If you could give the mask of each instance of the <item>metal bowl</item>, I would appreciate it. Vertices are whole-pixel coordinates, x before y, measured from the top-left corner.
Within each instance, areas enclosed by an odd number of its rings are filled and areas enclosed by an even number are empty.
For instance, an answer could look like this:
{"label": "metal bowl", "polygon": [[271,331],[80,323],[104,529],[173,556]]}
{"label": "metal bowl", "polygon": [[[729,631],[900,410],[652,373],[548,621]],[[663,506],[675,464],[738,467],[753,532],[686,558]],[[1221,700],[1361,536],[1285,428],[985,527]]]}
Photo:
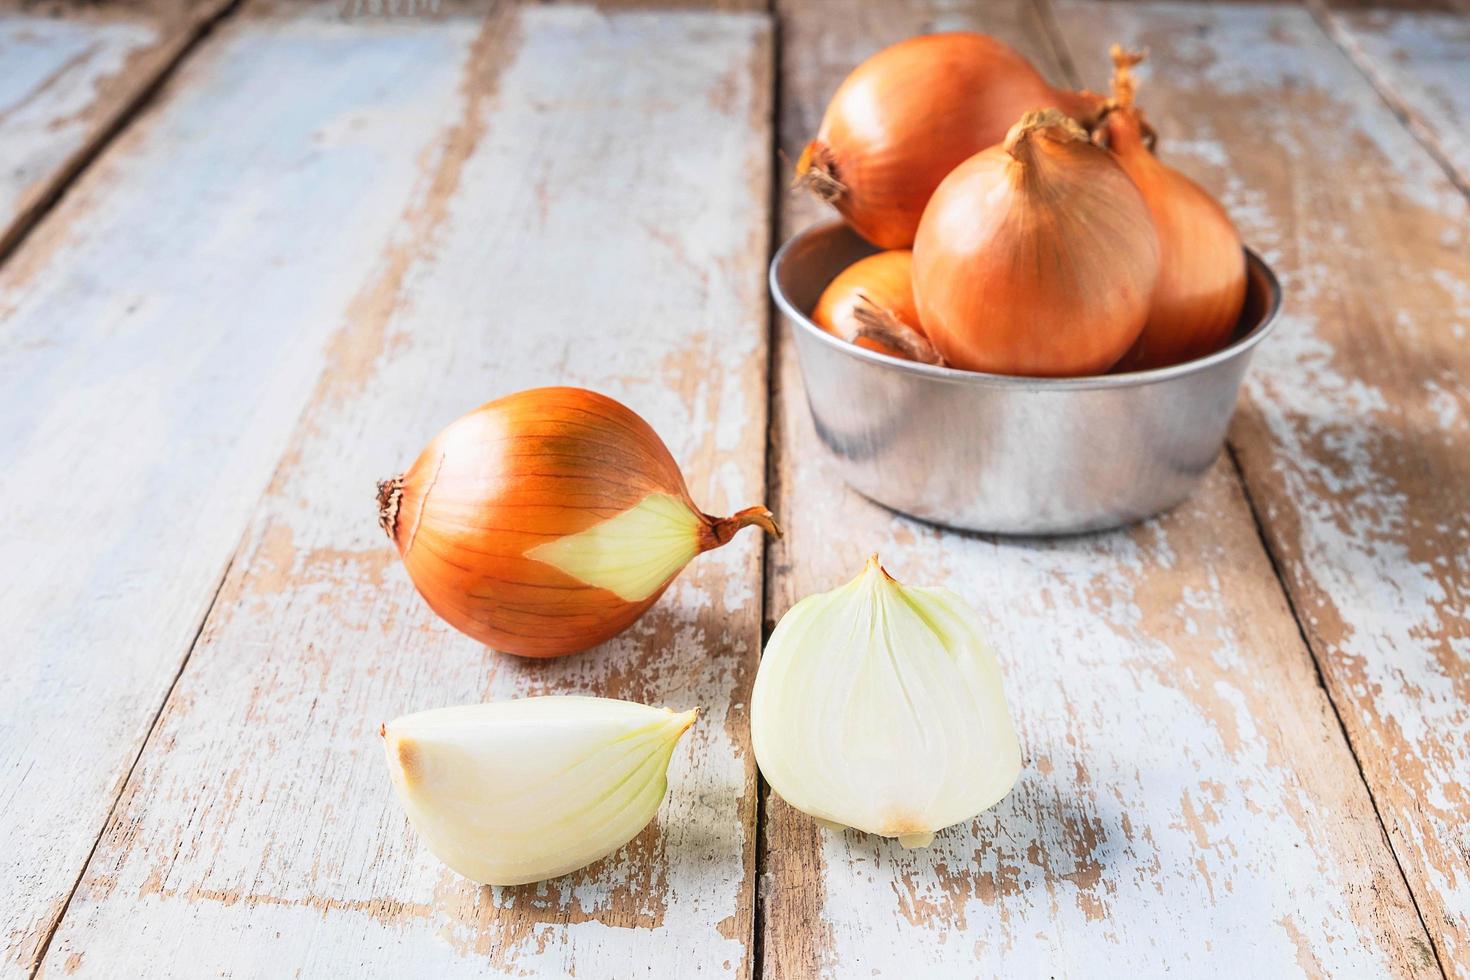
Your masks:
{"label": "metal bowl", "polygon": [[879,504],[931,522],[963,529],[1010,534],[1063,534],[1116,527],[1154,515],[1184,500],[1195,488],[1220,452],[1252,350],[1273,328],[1281,301],[1280,283],[1259,256],[1247,249],[1248,287],[1245,308],[1232,343],[1211,355],[1167,368],[1111,375],[1058,379],[993,375],[909,362],[855,347],[821,330],[807,316],[823,290],[842,269],[877,250],[838,221],[811,227],[789,240],[774,256],[769,279],[774,300],[793,330],[812,417],[822,443],[850,486]]}

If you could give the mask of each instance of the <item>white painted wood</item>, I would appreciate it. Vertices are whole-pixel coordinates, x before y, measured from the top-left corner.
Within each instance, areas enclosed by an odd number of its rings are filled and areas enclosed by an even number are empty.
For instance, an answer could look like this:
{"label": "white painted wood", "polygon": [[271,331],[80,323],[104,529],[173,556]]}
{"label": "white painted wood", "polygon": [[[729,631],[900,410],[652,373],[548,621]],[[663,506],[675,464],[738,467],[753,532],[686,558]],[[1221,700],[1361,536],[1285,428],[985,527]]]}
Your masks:
{"label": "white painted wood", "polygon": [[0,493],[7,504],[7,561],[0,565],[0,621],[5,627],[5,667],[0,676],[0,921],[4,926],[0,976],[25,976],[95,842],[324,363],[324,341],[350,314],[348,302],[398,233],[400,215],[456,114],[457,66],[475,35],[476,25],[452,22],[432,27],[341,25],[326,17],[318,23],[266,22],[225,30],[182,70],[160,105],[129,130],[0,271]]}
{"label": "white painted wood", "polygon": [[1247,242],[1263,252],[1281,275],[1287,299],[1281,328],[1258,350],[1247,385],[1249,400],[1231,437],[1309,640],[1443,966],[1453,976],[1470,977],[1470,563],[1470,347],[1470,203],[1305,9],[1167,4],[1105,9],[1064,4],[1057,11],[1075,53],[1097,48],[1099,35],[1150,48],[1153,70],[1139,97],[1161,129],[1165,153],[1221,191]]}
{"label": "white painted wood", "polygon": [[1350,10],[1325,12],[1324,19],[1334,38],[1346,49],[1412,131],[1438,153],[1456,172],[1462,187],[1470,189],[1470,14],[1429,11],[1393,10]]}
{"label": "white painted wood", "polygon": [[[333,254],[333,266],[355,279],[356,296],[311,305],[321,321],[341,324],[333,357],[187,666],[49,952],[47,971],[82,975],[393,976],[576,975],[580,977],[748,975],[754,901],[754,766],[748,754],[745,700],[760,637],[759,540],[748,532],[726,548],[698,558],[645,618],[604,649],[549,663],[497,656],[441,624],[417,597],[374,518],[373,481],[404,467],[440,426],[489,397],[547,382],[585,383],[625,401],[652,422],[686,470],[695,499],[712,512],[757,502],[763,482],[766,307],[761,267],[768,239],[770,36],[766,17],[532,7],[475,25],[443,24],[381,38],[344,84],[375,92],[373,62],[416,64],[408,94],[419,112],[452,118],[429,154],[407,140],[391,157],[421,166],[414,194],[388,244],[368,263]],[[416,840],[391,795],[377,731],[380,721],[423,707],[547,692],[592,693],[703,711],[675,754],[660,822],[595,869],[536,886],[478,890],[442,867]],[[306,91],[308,65],[349,33],[281,11],[240,27],[217,52],[210,75]],[[338,220],[310,201],[293,201],[294,228]],[[455,95],[428,91],[447,72],[460,77]]]}
{"label": "white painted wood", "polygon": [[[789,540],[773,553],[767,608],[777,617],[801,596],[845,582],[874,550],[900,581],[952,587],[977,608],[998,653],[1026,764],[1016,789],[989,813],[940,835],[929,850],[904,851],[893,841],[823,830],[772,795],[766,809],[768,881],[764,883],[765,977],[1182,976],[1438,976],[1430,946],[1259,538],[1229,462],[1221,460],[1193,499],[1164,518],[1125,531],[1053,541],[1001,539],[945,532],[895,516],[840,488],[836,472],[823,460],[801,391],[794,349],[784,338],[779,347],[776,468]],[[964,9],[919,3],[873,4],[857,15],[792,4],[783,21],[784,148],[793,158],[846,68],[883,44],[922,29],[968,27],[993,31],[1021,46],[1055,79],[1061,77],[1030,3]],[[1111,4],[1097,6],[1097,18],[1067,31],[1103,59],[1113,20],[1134,16]],[[1192,49],[1206,62],[1222,57],[1205,37]],[[1168,21],[1168,5],[1137,16]],[[792,225],[812,213],[804,203],[791,211]]]}
{"label": "white painted wood", "polygon": [[[768,975],[846,977],[855,966],[883,977],[1054,976],[1437,976],[1428,948],[1352,762],[1256,540],[1228,464],[1220,465],[1197,497],[1171,516],[1133,531],[1048,544],[954,536],[870,511],[871,505],[846,498],[834,512],[850,539],[831,557],[794,556],[786,587],[801,593],[838,584],[874,549],[900,581],[952,587],[976,607],[1003,666],[1007,694],[1022,743],[1025,768],[1011,795],[971,823],[941,833],[929,850],[904,851],[892,840],[821,830],[773,796],[769,910],[782,919],[766,935]],[[792,534],[815,534],[809,500],[833,476],[824,467],[799,463],[792,478]],[[786,894],[819,896],[817,915],[799,914],[803,900]],[[813,861],[820,872],[814,881],[790,879]],[[801,960],[802,946],[815,952],[815,964]]]}
{"label": "white painted wood", "polygon": [[95,97],[98,84],[123,69],[130,55],[156,42],[161,34],[154,24],[143,21],[117,21],[109,23],[64,19],[17,11],[0,12],[0,130],[0,226],[8,225],[39,183],[61,166],[86,137],[86,110]]}
{"label": "white painted wood", "polygon": [[[10,952],[0,975],[22,975],[100,826],[245,524],[242,553],[47,956],[49,975],[678,975],[749,972],[755,840],[744,700],[754,665],[759,547],[752,538],[697,560],[646,620],[602,651],[546,665],[496,658],[426,613],[372,521],[371,481],[404,465],[441,424],[481,400],[528,384],[579,381],[628,401],[662,432],[710,511],[754,503],[761,486],[769,36],[763,18],[531,9],[487,26],[459,17],[368,26],[288,6],[226,28],[0,275],[0,410],[0,479],[25,559],[0,572],[0,620],[12,628],[13,667],[0,680],[0,876]],[[1000,654],[1029,765],[1002,805],[922,852],[817,829],[774,797],[767,808],[766,975],[1325,975],[1437,975],[1433,954],[1228,468],[1222,463],[1195,500],[1164,519],[1123,533],[1041,544],[948,534],[891,516],[847,493],[819,460],[789,346],[778,351],[778,502],[792,534],[771,563],[770,612],[848,579],[875,548],[906,581],[953,586],[980,608]],[[1300,10],[1062,4],[1057,23],[1089,69],[1112,37],[1149,43],[1174,95],[1150,100],[1171,157],[1215,189],[1287,276],[1293,306],[1281,337],[1263,350],[1236,442],[1313,644],[1448,967],[1462,959],[1464,707],[1465,576],[1454,490],[1465,483],[1465,204]],[[392,802],[374,733],[385,717],[434,704],[564,690],[706,709],[678,752],[660,824],[594,871],[531,888],[475,890],[445,871],[417,844]],[[1028,4],[961,11],[917,3],[787,17],[789,119],[814,121],[842,69],[884,42],[931,25],[1009,30],[1058,78]],[[338,327],[324,380],[309,394],[326,335]],[[263,505],[248,516],[281,450],[287,450]]]}
{"label": "white painted wood", "polygon": [[79,157],[89,151],[123,112],[155,79],[218,4],[217,0],[195,3],[128,4],[121,9],[75,6],[69,9],[31,5],[0,7],[0,247],[12,239],[36,208],[69,177]]}

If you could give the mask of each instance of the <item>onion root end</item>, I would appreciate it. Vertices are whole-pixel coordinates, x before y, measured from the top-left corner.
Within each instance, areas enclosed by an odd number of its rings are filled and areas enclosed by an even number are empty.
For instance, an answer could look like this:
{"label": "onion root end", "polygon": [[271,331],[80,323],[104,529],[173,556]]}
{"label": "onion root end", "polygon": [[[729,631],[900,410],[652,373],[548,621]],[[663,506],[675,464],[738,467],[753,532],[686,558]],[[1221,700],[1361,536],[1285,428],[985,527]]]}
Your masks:
{"label": "onion root end", "polygon": [[859,293],[851,314],[858,325],[853,339],[866,339],[900,353],[908,359],[932,365],[941,365],[945,362],[935,347],[918,331],[904,322],[889,310],[876,304],[866,295]]}
{"label": "onion root end", "polygon": [[835,157],[830,148],[819,140],[812,140],[803,150],[796,164],[796,174],[790,186],[794,189],[807,189],[825,203],[834,205],[848,193],[848,188],[839,178]]}
{"label": "onion root end", "polygon": [[396,524],[404,485],[402,475],[391,479],[379,481],[377,487],[378,522],[389,538],[396,541]]}

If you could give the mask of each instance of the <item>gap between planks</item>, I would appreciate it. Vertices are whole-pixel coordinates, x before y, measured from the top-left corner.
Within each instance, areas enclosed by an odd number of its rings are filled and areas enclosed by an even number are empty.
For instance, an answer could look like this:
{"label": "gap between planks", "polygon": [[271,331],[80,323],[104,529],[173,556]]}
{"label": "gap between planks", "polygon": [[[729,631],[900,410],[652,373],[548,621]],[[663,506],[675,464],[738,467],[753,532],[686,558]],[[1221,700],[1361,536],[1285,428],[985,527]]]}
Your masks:
{"label": "gap between planks", "polygon": [[[1446,976],[1439,946],[1433,942],[1434,934],[1428,927],[1420,903],[1397,851],[1393,846],[1379,802],[1365,773],[1357,747],[1349,736],[1342,710],[1325,679],[1318,651],[1309,639],[1300,611],[1286,581],[1279,557],[1268,535],[1248,479],[1228,436],[1223,452],[1229,459],[1231,471],[1244,499],[1257,535],[1304,648],[1309,651],[1315,677],[1326,698],[1371,805],[1385,844],[1403,881],[1421,926],[1430,938],[1438,971]],[[1082,78],[1059,27],[1055,10],[1050,0],[1033,0],[1069,85],[1082,88]],[[1307,6],[1315,8],[1319,0],[1306,0]]]}
{"label": "gap between planks", "polygon": [[1353,762],[1383,836],[1383,842],[1394,862],[1419,922],[1429,940],[1437,968],[1442,976],[1448,977],[1442,953],[1428,924],[1418,896],[1389,833],[1386,820],[1345,722],[1342,709],[1335,699],[1325,676],[1321,662],[1308,634],[1295,598],[1288,587],[1284,569],[1272,544],[1255,496],[1234,447],[1227,442],[1224,451],[1228,458],[1255,528],[1262,549],[1269,563],[1297,629],[1302,646],[1309,654],[1317,683],[1333,713],[1339,732]]}
{"label": "gap between planks", "polygon": [[[199,655],[192,657],[191,666],[187,674],[183,676],[178,694],[168,700],[170,704],[182,698],[186,698],[190,679],[206,668],[201,666],[200,659],[209,648],[210,643],[214,640],[212,628],[207,627],[203,636]],[[758,276],[753,276],[754,282],[746,284],[749,288],[744,291],[746,297],[750,297],[752,291],[756,292],[759,298],[757,303],[750,303],[747,298],[748,307],[752,312],[759,311],[753,319],[753,326],[758,324],[757,333],[762,330],[768,331],[767,305],[765,301],[764,289],[758,285],[764,280]],[[751,52],[755,57],[762,57],[768,60],[768,55],[763,55],[759,43],[760,32],[752,28],[747,31],[743,28],[735,30],[740,25],[736,23],[731,28],[724,42],[728,46],[747,43],[741,40],[744,35],[742,31],[750,35],[752,45]],[[769,93],[761,94],[765,83],[772,76],[769,68],[751,76],[752,82],[756,88],[747,90],[756,93],[755,98],[759,101],[759,105],[762,115],[768,115],[771,104]],[[770,228],[762,228],[758,237],[754,238],[755,247],[751,257],[758,263],[763,260],[771,237]],[[50,951],[51,960],[56,961],[67,954],[67,928],[63,927],[57,935],[57,939],[52,945]],[[576,27],[577,22],[568,21],[563,27],[556,27],[561,21],[552,20],[548,22],[551,35],[545,42],[549,45],[555,43],[557,38],[561,36],[564,30],[584,30]],[[756,149],[752,162],[759,159],[762,163],[769,148],[769,142],[763,134],[752,140],[751,146]],[[755,185],[756,200],[758,201],[766,196],[769,190],[769,175],[762,172],[759,176],[759,183]],[[168,715],[171,709],[166,707],[162,727],[159,727],[149,736],[148,743],[156,743],[165,737],[167,730]],[[72,911],[68,917],[68,921],[75,921],[79,915],[77,909],[85,905],[84,900],[88,884],[85,880],[82,891],[79,895],[77,902],[73,904]],[[743,898],[740,904],[744,907],[737,910],[745,914],[753,914],[754,904],[754,888],[747,893],[748,898]],[[245,557],[244,553],[236,563],[235,569],[230,575],[231,579],[249,578],[249,573],[242,570],[245,563]],[[220,618],[222,611],[229,609],[231,597],[227,592],[217,605],[213,618]],[[599,31],[594,29],[590,20],[584,32],[590,40],[589,44],[603,36]],[[135,784],[139,779],[146,778],[149,761],[149,757],[145,755],[143,763],[138,768],[139,775],[132,780]],[[756,429],[751,430],[750,434],[754,439],[763,440],[765,435],[765,424],[760,424]],[[739,129],[737,116],[731,115],[732,122],[727,134],[732,140]],[[696,297],[702,295],[691,281],[685,293]],[[739,209],[731,211],[728,199],[725,203],[725,209],[721,212],[736,215],[747,213]],[[719,47],[715,42],[720,40],[718,35],[714,41],[709,42],[714,46],[711,50],[716,54],[728,49]],[[471,659],[478,665],[481,652],[477,647],[472,653]],[[622,162],[631,167],[637,164],[639,158],[629,157]],[[748,575],[752,584],[756,579],[756,567],[750,567]],[[727,291],[719,290],[712,302],[724,299]],[[714,567],[705,572],[705,577],[712,575],[718,576],[718,567]],[[679,683],[679,678],[672,678],[666,687],[676,688]],[[756,395],[757,399],[769,398],[769,389],[767,385],[765,392]],[[615,370],[616,364],[608,368],[598,364],[596,371]],[[577,94],[575,88],[562,96],[563,100]],[[576,665],[567,665],[567,670],[576,675]],[[576,99],[566,104],[574,107],[581,104]],[[726,108],[726,113],[735,113],[739,105],[734,108]],[[752,624],[755,628],[751,631],[758,636],[759,630],[758,624]],[[510,665],[506,665],[506,674],[514,673]],[[511,123],[527,114],[522,112],[522,116],[512,116]],[[535,683],[535,678],[528,675],[527,683]],[[105,855],[106,845],[99,854],[99,858]],[[757,472],[764,474],[764,465],[762,464]],[[673,111],[666,107],[660,111],[667,113]],[[764,379],[758,381],[754,376],[750,379],[760,384]],[[670,36],[681,37],[676,30]],[[526,62],[528,64],[535,64],[535,58]],[[750,954],[746,951],[744,958],[748,961]],[[528,84],[527,79],[522,79],[520,84]],[[631,637],[626,643],[631,644],[635,641]],[[126,815],[126,811],[119,815],[119,820]],[[508,99],[507,104],[512,104],[516,101]],[[379,551],[382,546],[380,540],[377,544]],[[752,822],[746,822],[746,827],[752,826]],[[659,240],[654,239],[653,245],[657,245]],[[683,188],[688,191],[687,181]],[[756,74],[759,76],[759,81],[755,82]],[[760,392],[760,388],[756,387],[754,392]],[[581,679],[585,682],[589,678],[585,677]],[[742,685],[741,691],[745,690],[746,686]],[[636,690],[628,693],[636,695]],[[756,562],[752,561],[750,565],[755,566]],[[413,609],[418,610],[419,608],[416,604]],[[657,23],[649,20],[650,25]],[[610,35],[615,41],[616,35]],[[741,222],[748,218],[739,218]],[[655,254],[662,254],[655,249]],[[716,306],[715,313],[720,312]],[[490,165],[482,161],[482,165]],[[753,847],[749,853],[753,855]],[[695,679],[704,676],[700,674]],[[733,935],[727,938],[735,939]],[[292,463],[293,468],[298,464]],[[763,356],[761,362],[766,361]],[[501,136],[502,140],[508,137]],[[683,119],[684,115],[677,118]],[[757,372],[752,371],[752,376]],[[491,159],[489,156],[483,159]],[[405,441],[409,438],[405,435]],[[713,475],[709,479],[714,480]],[[227,583],[227,589],[231,586]],[[592,668],[592,664],[586,666]],[[745,935],[751,935],[748,931]],[[81,951],[77,950],[79,956]],[[464,254],[462,249],[460,254]],[[700,309],[705,309],[701,305]],[[697,354],[698,349],[694,349]],[[742,493],[742,498],[746,495]],[[731,562],[726,562],[727,566]]]}
{"label": "gap between planks", "polygon": [[[136,119],[156,103],[160,95],[184,63],[204,44],[217,27],[239,10],[244,0],[225,0],[201,15],[186,18],[190,21],[171,43],[173,47],[131,93],[125,96],[114,114],[83,140],[56,171],[44,178],[44,187],[38,196],[15,216],[9,227],[0,231],[0,269],[22,247],[30,235],[59,204],[71,188]],[[157,704],[145,735],[122,777],[116,781],[104,820],[96,827],[94,839],[61,905],[56,909],[28,973],[34,978],[40,971],[52,941],[73,900],[105,832],[115,814],[124,791],[152,739],[162,713],[185,670],[238,554],[239,542],[211,589],[210,598],[193,631],[193,635],[164,696]]]}
{"label": "gap between planks", "polygon": [[[183,61],[198,48],[218,22],[237,10],[241,0],[232,0],[192,31],[192,35],[168,61],[154,78],[142,87],[118,116],[84,146],[68,168],[56,178],[56,185],[38,205],[35,210],[18,221],[5,241],[0,241],[0,262],[9,257],[26,236],[65,193],[72,181],[81,174],[155,97]],[[758,783],[760,799],[756,807],[756,846],[755,909],[753,929],[754,976],[760,976],[763,963],[761,954],[762,932],[758,911],[763,899],[763,881],[765,849],[765,834],[761,820],[767,788],[762,780]],[[772,495],[780,480],[776,459],[770,450],[774,441],[775,403],[779,396],[778,380],[771,366],[775,353],[774,344],[766,351],[768,360],[766,382],[769,414],[767,439],[766,486],[768,498]],[[1283,580],[1278,558],[1264,533],[1249,485],[1231,450],[1231,460],[1274,571],[1299,630],[1302,629],[1301,617]],[[1035,0],[1047,29],[1049,37],[1065,67],[1067,76],[1076,84],[1075,73],[1063,41],[1055,27],[1054,13],[1048,0]],[[1323,24],[1324,31],[1340,46],[1345,48],[1356,66],[1363,72],[1400,119],[1406,122],[1401,106],[1395,102],[1349,48]],[[778,49],[772,61],[773,76],[772,107],[778,113],[782,104],[779,64],[780,18],[773,20],[773,36]],[[773,172],[772,187],[773,214],[784,192],[782,172]],[[1470,192],[1445,160],[1426,144],[1426,148],[1463,191]],[[37,961],[37,969],[67,907],[63,905],[52,925]],[[770,572],[771,548],[768,543],[762,550],[761,575],[763,584]],[[170,696],[187,663],[200,634],[196,631],[195,639],[181,662],[170,688]],[[769,601],[762,586],[762,641],[768,632]],[[773,340],[781,326],[779,320],[771,314],[767,307],[767,331]],[[778,246],[781,232],[778,223],[772,220],[770,249]],[[233,562],[233,558],[216,584],[210,604],[211,609]],[[153,724],[132,764],[134,768],[153,736]],[[1324,14],[1317,2],[1308,0],[1308,5],[1321,25]],[[1338,725],[1342,725],[1341,710],[1328,694]],[[1382,828],[1383,820],[1370,786],[1369,795]],[[128,776],[118,783],[118,794],[111,805],[115,809]],[[1313,649],[1313,661],[1321,684],[1321,666]],[[1409,124],[1408,129],[1422,145],[1423,138]],[[1354,748],[1353,756],[1362,779],[1361,763]],[[167,701],[166,697],[155,714],[154,724]],[[199,623],[200,632],[209,615],[207,610]],[[1409,890],[1419,912],[1417,897]],[[773,127],[773,143],[779,141]]]}
{"label": "gap between planks", "polygon": [[[782,83],[783,39],[781,19],[776,0],[767,0],[766,9],[770,35],[769,127],[770,190],[768,200],[768,236],[766,258],[767,268],[782,243],[783,227],[780,218],[784,195],[789,192],[781,149],[780,117],[784,106],[784,87]],[[766,299],[766,430],[764,440],[764,500],[775,501],[779,497],[780,468],[777,451],[780,406],[778,344],[783,323],[768,295]],[[750,973],[752,980],[763,980],[765,935],[763,912],[768,853],[767,826],[764,818],[771,790],[757,764],[754,768],[755,783],[754,832],[754,868],[751,915]],[[772,629],[770,577],[775,543],[768,536],[763,539],[760,556],[757,670]]]}
{"label": "gap between planks", "polygon": [[1374,59],[1355,38],[1353,30],[1331,6],[1327,0],[1301,0],[1328,39],[1338,46],[1408,132],[1441,167],[1450,181],[1470,199],[1470,175],[1461,171],[1441,141],[1435,125],[1412,107],[1411,102],[1394,89],[1392,78],[1375,64]]}
{"label": "gap between planks", "polygon": [[146,751],[152,743],[160,720],[198,644],[237,558],[246,536],[243,532],[236,546],[214,586],[208,603],[164,696],[160,701],[149,723],[147,732],[122,778],[116,784],[116,789],[106,815],[84,860],[79,866],[74,880],[37,950],[29,975],[34,979],[41,970],[52,942],[99,847],[107,827],[111,825],[125,791]]}
{"label": "gap between planks", "polygon": [[[1309,649],[1303,661],[1300,651],[1293,651],[1293,660],[1297,662],[1300,668],[1302,685],[1304,689],[1315,682],[1320,684],[1322,662],[1313,656],[1313,652]],[[1367,816],[1366,808],[1362,814],[1362,829],[1365,841],[1370,837],[1376,838],[1373,843],[1381,846],[1384,835],[1382,816],[1378,812],[1378,802],[1370,794],[1367,804],[1374,807],[1375,812],[1373,816]],[[1389,891],[1398,891],[1392,879],[1396,876],[1403,877],[1403,866],[1395,854],[1395,864],[1391,865],[1386,860],[1382,862],[1383,874],[1379,882],[1374,882],[1375,894],[1380,886],[1387,886]],[[1319,701],[1324,735],[1335,722],[1340,729],[1343,722],[1342,712],[1330,701]],[[1356,787],[1356,783],[1349,767],[1359,768],[1360,772],[1358,779],[1361,780],[1361,760],[1351,753],[1340,760],[1341,782],[1346,786]],[[1287,630],[1295,632],[1299,635],[1303,625],[1300,618],[1289,604],[1280,618],[1281,625]],[[1276,556],[1266,552],[1263,556],[1267,561],[1261,564],[1260,571],[1262,584],[1259,588],[1263,595],[1270,591],[1270,585],[1263,577],[1270,573],[1265,570],[1273,567]],[[1413,917],[1409,913],[1410,902],[1404,901],[1401,906],[1406,926],[1409,921],[1414,922],[1415,928],[1422,935],[1422,924],[1419,920],[1417,907]],[[1442,971],[1434,968],[1432,959],[1427,963],[1420,963],[1421,968],[1426,968],[1426,972],[1432,972],[1437,975]],[[1241,518],[1257,523],[1257,535],[1260,533],[1259,520],[1261,515],[1255,514],[1248,518],[1241,514]],[[778,564],[770,569],[770,574],[778,578],[782,577],[783,573]],[[777,934],[773,929],[768,944],[769,948],[777,945]],[[772,850],[772,866],[779,866],[776,856],[777,851]],[[1242,504],[1244,501],[1246,488],[1241,484],[1235,484],[1241,490]],[[772,827],[777,828],[781,821],[777,818],[769,820]],[[802,409],[798,406],[792,406],[787,410],[800,413]],[[775,896],[779,892],[775,890],[767,890],[766,895]],[[820,100],[815,100],[814,111],[820,108]],[[1045,45],[1050,49],[1056,43],[1054,39]],[[1420,948],[1417,937],[1410,937],[1415,939],[1414,949]],[[1278,588],[1283,586],[1278,572],[1277,584]],[[1292,625],[1287,626],[1288,617],[1292,617]],[[782,597],[775,596],[778,606]],[[1329,720],[1327,716],[1329,711],[1334,716]],[[773,959],[773,964],[779,964],[779,959]],[[765,923],[770,927],[779,923]],[[1121,10],[1127,5],[1123,5],[1115,9]],[[1280,638],[1285,642],[1285,634]],[[1347,762],[1350,757],[1354,762]],[[1427,947],[1423,952],[1428,954]],[[1227,481],[1233,478],[1225,477]],[[1238,475],[1232,479],[1239,479]],[[771,818],[769,812],[766,817]],[[808,121],[814,123],[814,119]]]}
{"label": "gap between planks", "polygon": [[[1317,684],[1321,687],[1368,798],[1387,849],[1402,880],[1420,924],[1429,940],[1436,969],[1444,976],[1449,976],[1437,932],[1429,927],[1421,902],[1385,819],[1382,806],[1364,768],[1358,744],[1350,737],[1343,708],[1326,679],[1322,658],[1327,654],[1311,639],[1298,604],[1288,584],[1280,555],[1268,532],[1253,489],[1238,454],[1231,431],[1224,449],[1279,589],[1313,665]],[[1425,136],[1433,129],[1415,114],[1389,87],[1328,5],[1328,0],[1298,0],[1330,43],[1343,51],[1348,61],[1362,74],[1404,129],[1462,193],[1470,197],[1470,187],[1434,139]],[[1062,33],[1052,0],[1032,0],[1070,86],[1082,87],[1082,78]]]}
{"label": "gap between planks", "polygon": [[0,268],[11,258],[75,183],[104,152],[154,101],[182,64],[192,55],[219,24],[237,11],[245,0],[223,0],[199,15],[186,15],[186,25],[178,29],[178,37],[161,42],[165,52],[161,60],[133,91],[124,97],[112,116],[84,138],[82,142],[53,173],[43,178],[43,187],[34,200],[25,205],[6,228],[0,228]]}

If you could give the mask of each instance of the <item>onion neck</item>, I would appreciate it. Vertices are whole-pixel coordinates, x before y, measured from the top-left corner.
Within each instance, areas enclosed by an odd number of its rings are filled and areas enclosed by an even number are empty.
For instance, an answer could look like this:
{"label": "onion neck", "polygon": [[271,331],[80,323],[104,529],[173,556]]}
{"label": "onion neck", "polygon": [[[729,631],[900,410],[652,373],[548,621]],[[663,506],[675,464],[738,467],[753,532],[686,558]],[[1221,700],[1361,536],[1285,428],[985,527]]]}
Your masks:
{"label": "onion neck", "polygon": [[1088,143],[1090,137],[1075,120],[1054,108],[1027,112],[1009,131],[1001,147],[1011,158],[1007,167],[1012,184],[1029,200],[1041,202],[1056,200],[1061,194],[1059,179],[1064,184],[1068,170],[1048,166],[1061,148],[1075,142]]}
{"label": "onion neck", "polygon": [[1057,108],[1027,111],[1008,132],[1002,145],[1006,153],[1019,162],[1030,163],[1032,141],[1039,137],[1050,139],[1056,142],[1065,143],[1077,140],[1087,141],[1087,133],[1078,122]]}
{"label": "onion neck", "polygon": [[1133,71],[1146,57],[1145,52],[1131,52],[1114,43],[1109,51],[1115,68],[1111,84],[1111,96],[1100,113],[1094,132],[1095,142],[1121,155],[1141,148],[1151,152],[1155,148],[1156,134],[1135,104],[1137,81]]}
{"label": "onion neck", "polygon": [[1151,153],[1155,144],[1155,132],[1134,106],[1112,107],[1102,119],[1094,133],[1094,142],[1122,157],[1138,153]]}
{"label": "onion neck", "polygon": [[865,565],[865,573],[876,570],[887,582],[897,584],[897,581],[887,571],[881,563],[879,555],[875,552],[870,555]]}
{"label": "onion neck", "polygon": [[1116,43],[1111,46],[1110,56],[1114,66],[1114,71],[1111,82],[1111,98],[1108,104],[1114,108],[1128,108],[1133,106],[1138,85],[1132,70],[1146,58],[1146,52],[1129,51]]}
{"label": "onion neck", "polygon": [[1059,89],[1054,93],[1057,107],[1087,130],[1092,129],[1102,117],[1108,105],[1108,99],[1097,93],[1087,90],[1075,90]]}
{"label": "onion neck", "polygon": [[701,552],[724,546],[742,529],[749,526],[755,526],[778,539],[784,535],[770,511],[763,506],[753,506],[739,511],[729,517],[716,519],[710,517],[702,527],[699,542]]}

